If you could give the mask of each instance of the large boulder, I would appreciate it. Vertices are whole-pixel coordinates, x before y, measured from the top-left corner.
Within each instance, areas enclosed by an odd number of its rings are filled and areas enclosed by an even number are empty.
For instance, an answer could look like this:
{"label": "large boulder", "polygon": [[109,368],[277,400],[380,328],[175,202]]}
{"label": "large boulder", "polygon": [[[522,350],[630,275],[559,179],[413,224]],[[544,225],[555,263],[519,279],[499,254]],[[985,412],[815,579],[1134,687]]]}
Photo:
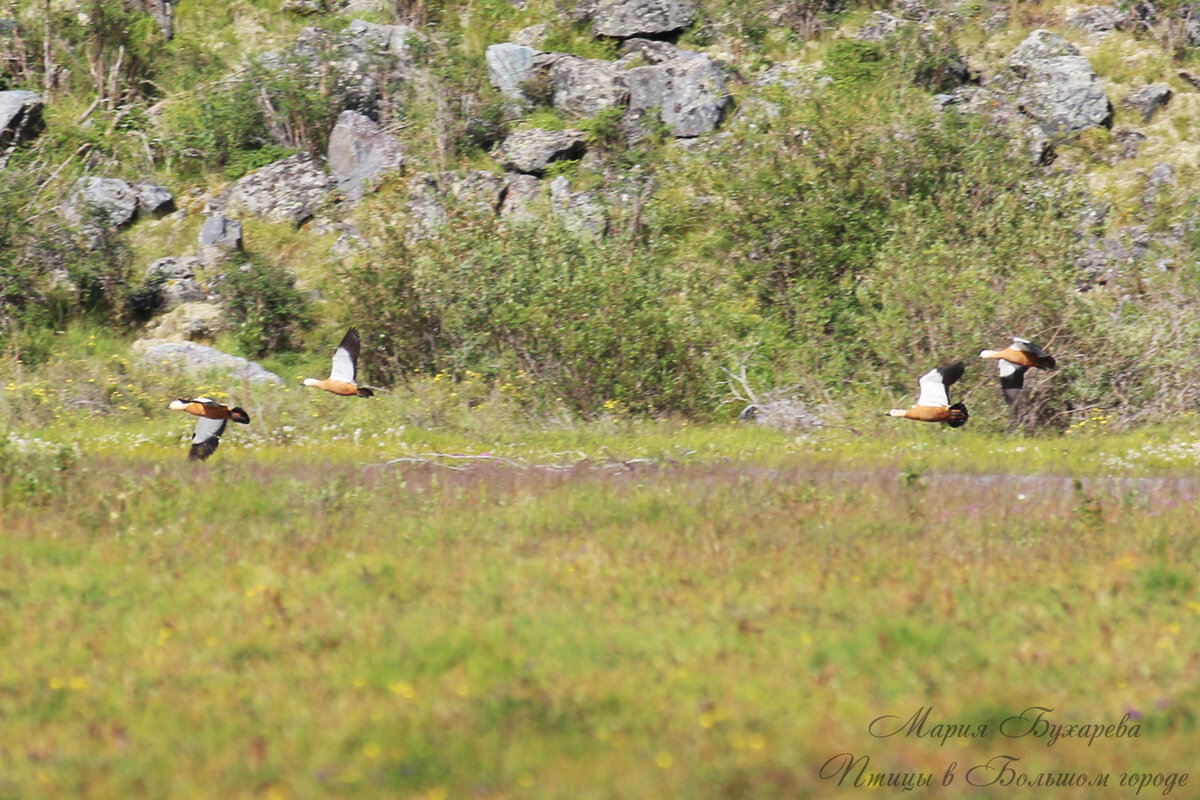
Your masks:
{"label": "large boulder", "polygon": [[1036,30],[1027,36],[1008,58],[1008,88],[1022,110],[1040,125],[1048,135],[1063,134],[1072,135],[1094,126],[1110,126],[1112,119],[1112,111],[1102,81],[1079,50],[1059,35],[1046,30]]}
{"label": "large boulder", "polygon": [[138,197],[138,213],[140,217],[150,216],[159,217],[175,210],[175,204],[173,195],[165,186],[143,181],[131,185]]}
{"label": "large boulder", "polygon": [[42,113],[44,104],[40,95],[32,91],[20,90],[0,91],[0,151],[37,136],[45,128]]}
{"label": "large boulder", "polygon": [[512,173],[507,176],[505,189],[499,212],[502,217],[517,219],[530,219],[533,215],[528,206],[541,194],[542,182],[532,175]]}
{"label": "large boulder", "polygon": [[212,263],[233,252],[240,251],[243,245],[242,223],[219,212],[208,214],[198,236],[200,258],[207,263]]}
{"label": "large boulder", "polygon": [[138,212],[139,198],[137,190],[124,180],[91,176],[87,176],[77,180],[60,207],[60,213],[69,224],[90,229],[97,227],[124,227],[134,220]]}
{"label": "large boulder", "polygon": [[60,213],[69,224],[90,229],[97,227],[124,227],[140,216],[160,216],[174,209],[174,198],[170,191],[162,186],[144,181],[132,185],[122,179],[87,176],[77,180],[60,207]]}
{"label": "large boulder", "polygon": [[162,299],[164,309],[171,309],[183,303],[194,303],[206,300],[209,294],[196,278],[197,270],[201,268],[202,263],[200,259],[195,257],[165,257],[152,262],[147,269],[145,277],[147,284],[156,286]]}
{"label": "large boulder", "polygon": [[593,31],[598,35],[625,38],[637,36],[668,34],[686,28],[695,18],[697,5],[691,0],[599,0],[591,9]]}
{"label": "large boulder", "polygon": [[936,109],[943,111],[952,111],[965,115],[977,116],[987,119],[997,131],[1008,135],[1012,141],[1017,154],[1026,154],[1034,165],[1045,163],[1053,159],[1053,143],[1042,126],[1032,121],[1006,93],[983,86],[967,85],[958,87],[950,92],[934,95],[933,100]]}
{"label": "large boulder", "polygon": [[133,350],[141,352],[140,363],[148,368],[161,370],[173,373],[181,371],[198,379],[217,374],[236,380],[246,379],[253,383],[267,383],[282,384],[283,380],[277,375],[265,369],[260,365],[244,358],[227,354],[214,348],[190,342],[157,342],[141,340],[133,344]]}
{"label": "large boulder", "polygon": [[564,130],[556,131],[532,128],[513,131],[498,148],[497,157],[506,168],[520,172],[540,175],[553,160],[579,158],[585,151],[585,132],[577,130]]}
{"label": "large boulder", "polygon": [[554,61],[550,69],[550,80],[553,91],[552,104],[555,108],[575,116],[590,117],[602,110],[613,107],[624,107],[628,98],[628,87],[626,81],[626,71],[611,61],[581,58],[573,56],[563,56]]}
{"label": "large boulder", "polygon": [[1084,9],[1076,13],[1068,19],[1067,26],[1092,34],[1103,36],[1121,28],[1124,21],[1124,16],[1116,6],[1099,6]]}
{"label": "large boulder", "polygon": [[1121,103],[1125,106],[1140,112],[1143,122],[1148,123],[1159,110],[1167,105],[1172,96],[1172,90],[1165,84],[1150,84],[1141,87],[1126,97]]}
{"label": "large boulder", "polygon": [[233,186],[210,202],[209,212],[249,215],[276,222],[288,222],[298,226],[312,217],[318,208],[327,201],[335,183],[318,161],[307,153],[300,153],[270,164],[239,179]]}
{"label": "large boulder", "polygon": [[722,119],[730,101],[723,72],[708,55],[684,52],[680,57],[658,64],[630,69],[624,77],[629,90],[629,114],[636,118],[655,108],[659,109],[660,119],[676,137],[693,137],[713,131]]}
{"label": "large boulder", "polygon": [[541,51],[529,46],[507,42],[489,46],[485,52],[489,80],[494,88],[511,99],[520,99],[522,95],[522,87],[536,75],[540,67],[539,57],[543,55]]}
{"label": "large boulder", "polygon": [[143,341],[150,340],[154,342],[196,342],[202,344],[211,343],[223,331],[228,327],[225,311],[220,304],[209,302],[187,302],[156,318],[144,331]]}
{"label": "large boulder", "polygon": [[568,178],[561,175],[550,181],[551,208],[563,227],[571,231],[599,236],[604,234],[608,227],[608,217],[599,193],[593,190],[572,192]]}
{"label": "large boulder", "polygon": [[[305,27],[290,48],[282,52],[268,52],[259,56],[255,64],[269,77],[262,90],[271,98],[270,85],[277,83],[299,83],[307,90],[319,93],[343,109],[355,110],[377,118],[385,86],[411,79],[416,72],[416,60],[412,43],[426,40],[426,36],[405,25],[379,25],[355,18],[345,30],[336,32],[317,27]],[[286,102],[287,98],[279,97],[279,102]]]}
{"label": "large boulder", "polygon": [[353,111],[342,111],[330,137],[328,152],[329,167],[338,188],[343,191],[349,201],[356,201],[362,198],[367,188],[385,173],[398,172],[404,167],[405,154],[398,140],[388,134],[375,122],[361,113]]}
{"label": "large boulder", "polygon": [[685,52],[678,47],[666,41],[642,38],[631,38],[622,42],[620,49],[622,60],[637,58],[647,64],[660,64],[681,57]]}

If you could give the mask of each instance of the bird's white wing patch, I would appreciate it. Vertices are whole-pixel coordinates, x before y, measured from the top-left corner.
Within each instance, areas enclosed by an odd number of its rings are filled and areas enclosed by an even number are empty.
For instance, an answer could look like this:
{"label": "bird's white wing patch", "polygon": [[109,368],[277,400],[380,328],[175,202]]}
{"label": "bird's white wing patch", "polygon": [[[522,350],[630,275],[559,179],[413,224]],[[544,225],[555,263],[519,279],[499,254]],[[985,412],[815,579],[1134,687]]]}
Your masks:
{"label": "bird's white wing patch", "polygon": [[920,392],[917,404],[921,406],[944,407],[949,406],[948,396],[941,372],[935,368],[919,378]]}
{"label": "bird's white wing patch", "polygon": [[335,350],[332,361],[332,367],[330,379],[350,383],[355,383],[356,366],[350,353],[344,348],[340,346]]}
{"label": "bird's white wing patch", "polygon": [[223,433],[226,427],[227,420],[202,417],[198,419],[194,432],[192,442],[194,444],[200,444],[206,442],[211,439],[218,439]]}
{"label": "bird's white wing patch", "polygon": [[1002,358],[997,360],[1000,378],[1007,377],[1018,371],[1019,366]]}
{"label": "bird's white wing patch", "polygon": [[[1020,337],[1014,336],[1012,340],[1014,345],[1027,344],[1025,345],[1031,344],[1030,340]],[[1019,350],[1023,348],[1018,347]]]}

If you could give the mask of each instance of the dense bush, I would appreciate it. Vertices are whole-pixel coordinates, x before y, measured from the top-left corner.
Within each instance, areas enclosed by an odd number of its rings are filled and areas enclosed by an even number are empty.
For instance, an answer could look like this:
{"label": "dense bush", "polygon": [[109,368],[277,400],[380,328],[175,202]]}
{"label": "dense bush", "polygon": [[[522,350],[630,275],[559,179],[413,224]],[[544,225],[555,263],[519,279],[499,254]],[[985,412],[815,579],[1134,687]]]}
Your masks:
{"label": "dense bush", "polygon": [[714,386],[705,361],[706,342],[691,310],[698,298],[690,297],[684,275],[648,252],[618,239],[596,240],[552,224],[513,225],[501,230],[493,219],[463,215],[447,226],[441,238],[412,249],[397,240],[388,258],[361,262],[342,274],[350,318],[379,334],[380,346],[370,356],[379,369],[393,379],[404,369],[420,368],[460,375],[470,371],[518,385],[536,398],[562,402],[585,416],[617,403],[630,410],[695,412],[703,408]]}
{"label": "dense bush", "polygon": [[237,339],[239,347],[247,356],[260,357],[268,352],[291,349],[296,346],[298,333],[311,324],[311,316],[305,296],[296,288],[293,276],[285,267],[253,257],[247,266],[233,269],[226,273],[221,289],[227,306],[239,324]]}

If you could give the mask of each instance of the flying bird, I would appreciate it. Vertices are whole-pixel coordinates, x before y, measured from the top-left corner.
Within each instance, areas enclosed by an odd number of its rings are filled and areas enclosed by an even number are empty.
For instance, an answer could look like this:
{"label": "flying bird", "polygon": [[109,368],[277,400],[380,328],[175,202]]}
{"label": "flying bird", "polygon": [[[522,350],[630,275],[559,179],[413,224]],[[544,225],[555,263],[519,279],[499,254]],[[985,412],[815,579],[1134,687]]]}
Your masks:
{"label": "flying bird", "polygon": [[176,399],[169,404],[168,409],[184,411],[199,417],[193,435],[189,452],[189,460],[203,460],[215,452],[229,420],[243,424],[249,424],[250,420],[249,415],[239,407],[231,408],[205,397],[190,399]]}
{"label": "flying bird", "polygon": [[356,371],[360,348],[360,339],[357,329],[350,328],[334,352],[330,377],[323,380],[305,378],[302,383],[306,386],[314,386],[338,395],[349,396],[372,397],[374,393],[370,388],[358,386],[356,382]]}
{"label": "flying bird", "polygon": [[966,407],[962,402],[950,406],[948,388],[960,379],[964,372],[964,363],[957,361],[931,370],[919,378],[920,391],[917,403],[909,409],[893,409],[886,413],[890,416],[904,418],[927,422],[945,422],[951,427],[956,428],[966,424],[969,415]]}
{"label": "flying bird", "polygon": [[1001,387],[1006,401],[1010,405],[1016,402],[1023,386],[1025,372],[1031,367],[1043,369],[1054,369],[1056,365],[1055,359],[1037,345],[1023,338],[1014,337],[1011,345],[1002,350],[983,350],[979,357],[996,359],[998,363]]}

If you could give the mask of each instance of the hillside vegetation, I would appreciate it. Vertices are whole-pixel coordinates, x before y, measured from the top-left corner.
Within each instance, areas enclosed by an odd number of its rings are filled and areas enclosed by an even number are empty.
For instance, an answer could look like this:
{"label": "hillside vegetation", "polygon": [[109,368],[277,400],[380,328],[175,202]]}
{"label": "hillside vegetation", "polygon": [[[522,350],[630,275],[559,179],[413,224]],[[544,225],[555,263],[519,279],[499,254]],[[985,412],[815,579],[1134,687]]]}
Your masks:
{"label": "hillside vegetation", "polygon": [[[642,40],[600,35],[588,4],[481,2],[178,2],[169,28],[154,16],[158,2],[13,2],[0,18],[0,90],[31,89],[44,95],[44,132],[7,147],[0,225],[0,337],[10,372],[43,371],[80,354],[70,330],[105,330],[119,355],[163,314],[162,279],[145,277],[156,259],[194,254],[201,225],[220,210],[243,224],[242,245],[207,258],[194,280],[219,320],[194,338],[269,363],[288,378],[319,368],[345,326],[364,330],[364,379],[382,387],[411,386],[436,374],[502,394],[526,412],[589,418],[608,411],[707,418],[735,413],[734,394],[792,398],[835,422],[848,405],[907,399],[926,368],[1026,334],[1055,353],[1062,369],[1035,378],[1016,414],[1021,425],[1063,429],[1102,409],[1117,424],[1169,420],[1198,402],[1200,369],[1191,353],[1199,328],[1194,181],[1200,105],[1187,76],[1193,60],[1188,9],[1111,8],[1111,25],[1081,27],[1077,8],[1046,3],[907,5],[890,10],[895,30],[868,37],[881,18],[872,4],[702,2],[679,31]],[[506,90],[489,78],[486,48],[517,37],[542,52],[610,62],[644,41],[624,65],[655,64],[657,46],[708,58],[730,97],[712,131],[693,136],[659,107],[629,111],[584,92],[568,103],[554,68]],[[302,214],[284,218],[223,205],[231,182],[299,152],[325,158],[339,113],[362,110],[403,150],[403,167],[348,190],[345,183]],[[1014,78],[1009,54],[1038,27],[1056,31],[1079,47],[1112,105],[1109,118],[1080,131],[970,106],[968,91],[1001,92]],[[151,182],[171,190],[176,211],[115,226],[103,218],[66,223],[62,206],[85,175]],[[508,162],[506,137],[532,130],[579,133],[584,144],[522,174]],[[983,362],[968,361],[977,424],[1003,428],[1011,422]],[[372,29],[404,32],[380,63],[345,43]],[[1124,100],[1151,83],[1174,91],[1168,103],[1145,114]],[[129,354],[137,381],[152,380]]]}

